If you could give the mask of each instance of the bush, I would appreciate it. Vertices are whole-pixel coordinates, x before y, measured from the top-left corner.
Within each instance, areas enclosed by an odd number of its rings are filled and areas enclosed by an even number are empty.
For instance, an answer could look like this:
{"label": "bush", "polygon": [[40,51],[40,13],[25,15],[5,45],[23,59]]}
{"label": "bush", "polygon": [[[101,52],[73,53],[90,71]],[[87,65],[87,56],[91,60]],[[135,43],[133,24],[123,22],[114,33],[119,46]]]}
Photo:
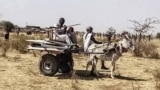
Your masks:
{"label": "bush", "polygon": [[143,49],[144,51],[143,46],[145,46],[144,43],[137,43],[136,46],[134,53],[135,56],[139,57],[143,57]]}
{"label": "bush", "polygon": [[156,38],[160,39],[160,32],[156,34]]}
{"label": "bush", "polygon": [[155,70],[153,74],[155,81],[155,86],[156,90],[160,90],[160,70]]}
{"label": "bush", "polygon": [[[1,21],[0,23],[0,27],[1,25],[4,30],[8,30],[10,30],[6,32],[11,32],[11,28],[12,30],[14,28],[14,24],[12,22],[8,21]],[[9,29],[7,29],[7,28],[8,28]]]}
{"label": "bush", "polygon": [[159,54],[157,50],[158,46],[157,47],[154,43],[146,42],[141,42],[136,44],[136,48],[134,54],[134,55],[138,57],[145,57],[159,59],[160,58]]}
{"label": "bush", "polygon": [[78,45],[83,47],[83,38],[81,37],[77,37],[77,39]]}
{"label": "bush", "polygon": [[27,52],[27,48],[28,42],[26,41],[28,37],[22,34],[19,36],[14,37],[14,39],[10,41],[11,43],[11,49],[14,49],[20,52],[21,53],[26,53]]}
{"label": "bush", "polygon": [[8,51],[10,47],[10,43],[7,41],[1,41],[2,53],[3,58],[4,57],[8,56],[6,54]]}
{"label": "bush", "polygon": [[4,34],[1,30],[0,33],[0,37],[4,37]]}

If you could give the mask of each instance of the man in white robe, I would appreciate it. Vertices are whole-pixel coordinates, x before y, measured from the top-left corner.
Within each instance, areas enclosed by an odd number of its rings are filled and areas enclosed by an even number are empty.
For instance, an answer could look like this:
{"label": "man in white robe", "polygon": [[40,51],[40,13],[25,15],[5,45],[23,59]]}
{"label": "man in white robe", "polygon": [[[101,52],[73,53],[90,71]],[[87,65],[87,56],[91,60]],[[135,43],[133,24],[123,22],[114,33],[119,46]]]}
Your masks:
{"label": "man in white robe", "polygon": [[[93,44],[102,44],[102,42],[95,41],[97,40],[95,39],[92,31],[93,31],[93,29],[90,25],[86,30],[87,30],[87,33],[84,34],[83,39],[84,48],[84,52],[91,52],[89,51],[93,49],[94,48],[90,46]],[[103,60],[101,64],[103,65],[101,65],[101,69],[108,69],[107,66],[106,68]]]}
{"label": "man in white robe", "polygon": [[67,43],[68,44],[72,44],[72,42],[66,33],[66,30],[67,28],[65,24],[64,26],[65,20],[62,16],[59,20],[59,22],[54,25],[55,29],[53,32],[53,40],[63,41]]}

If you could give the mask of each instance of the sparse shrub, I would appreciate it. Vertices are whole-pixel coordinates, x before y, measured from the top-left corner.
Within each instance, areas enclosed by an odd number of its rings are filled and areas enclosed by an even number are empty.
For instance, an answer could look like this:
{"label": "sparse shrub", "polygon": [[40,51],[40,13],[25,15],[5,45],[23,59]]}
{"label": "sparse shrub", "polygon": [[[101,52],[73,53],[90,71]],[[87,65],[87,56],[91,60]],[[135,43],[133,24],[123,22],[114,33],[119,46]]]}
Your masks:
{"label": "sparse shrub", "polygon": [[156,38],[160,39],[160,32],[156,34]]}
{"label": "sparse shrub", "polygon": [[140,88],[138,83],[137,80],[134,84],[132,81],[132,90],[140,90]]}
{"label": "sparse shrub", "polygon": [[157,50],[158,46],[157,47],[154,43],[146,42],[140,42],[136,44],[136,48],[134,54],[135,56],[139,57],[143,57],[152,58],[159,59],[159,57],[160,59],[159,54]]}
{"label": "sparse shrub", "polygon": [[2,44],[3,42],[0,38],[0,47],[2,47]]}
{"label": "sparse shrub", "polygon": [[159,53],[155,52],[151,53],[150,57],[152,58],[159,59],[160,57]]}
{"label": "sparse shrub", "polygon": [[160,70],[155,70],[153,74],[155,81],[155,86],[156,90],[160,90]]}
{"label": "sparse shrub", "polygon": [[6,54],[10,47],[10,43],[7,41],[1,41],[2,52],[2,56],[5,57],[6,57]]}
{"label": "sparse shrub", "polygon": [[137,43],[136,46],[134,53],[135,56],[139,57],[143,57],[143,49],[144,43]]}
{"label": "sparse shrub", "polygon": [[25,40],[27,40],[27,36],[26,36],[22,34],[16,38],[15,39],[11,41],[11,48],[16,50],[20,52],[21,53],[26,53],[27,52],[27,48],[28,42]]}
{"label": "sparse shrub", "polygon": [[77,41],[79,46],[83,46],[83,38],[81,37],[77,37]]}
{"label": "sparse shrub", "polygon": [[47,37],[43,34],[39,34],[39,35],[38,39],[43,40]]}
{"label": "sparse shrub", "polygon": [[71,86],[71,90],[80,90],[78,78],[76,74],[76,72],[77,71],[73,70],[71,78],[72,81]]}
{"label": "sparse shrub", "polygon": [[1,30],[0,33],[0,37],[4,37],[4,34]]}
{"label": "sparse shrub", "polygon": [[[154,55],[151,55],[157,53],[157,46],[155,44],[151,43],[146,43],[144,47],[143,45],[143,50],[146,57],[151,57]],[[154,58],[155,57],[153,57],[153,58]]]}

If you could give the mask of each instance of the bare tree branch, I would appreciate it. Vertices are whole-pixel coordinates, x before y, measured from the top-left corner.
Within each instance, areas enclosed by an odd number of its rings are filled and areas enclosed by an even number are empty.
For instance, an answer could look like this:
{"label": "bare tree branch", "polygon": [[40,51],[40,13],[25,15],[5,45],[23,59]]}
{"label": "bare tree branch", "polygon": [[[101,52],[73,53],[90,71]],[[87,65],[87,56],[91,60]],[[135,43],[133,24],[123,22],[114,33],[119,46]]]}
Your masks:
{"label": "bare tree branch", "polygon": [[141,33],[146,33],[152,29],[156,27],[150,25],[156,24],[159,24],[160,22],[160,20],[158,18],[154,17],[150,18],[146,18],[143,24],[142,24],[139,22],[135,20],[128,20],[133,23],[133,27],[129,29],[134,29],[136,32]]}

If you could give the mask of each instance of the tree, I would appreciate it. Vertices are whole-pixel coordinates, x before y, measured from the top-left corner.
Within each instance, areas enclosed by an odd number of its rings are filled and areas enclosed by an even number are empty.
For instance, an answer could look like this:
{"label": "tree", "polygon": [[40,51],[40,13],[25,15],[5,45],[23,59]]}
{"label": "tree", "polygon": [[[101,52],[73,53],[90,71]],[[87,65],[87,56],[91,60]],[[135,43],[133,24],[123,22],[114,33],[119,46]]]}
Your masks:
{"label": "tree", "polygon": [[150,29],[156,28],[152,25],[155,24],[159,24],[160,22],[160,20],[157,18],[155,17],[151,17],[153,18],[146,18],[144,22],[145,23],[141,23],[135,20],[128,20],[133,23],[133,27],[130,29],[134,29],[139,35],[139,43],[141,41],[142,35],[143,34],[148,33],[148,32],[152,30]]}
{"label": "tree", "polygon": [[160,39],[160,33],[159,31],[156,35],[156,38]]}
{"label": "tree", "polygon": [[12,23],[9,21],[1,21],[0,24],[1,27],[2,25],[3,30],[6,32],[4,37],[7,42],[9,39],[9,34],[14,27],[13,23]]}
{"label": "tree", "polygon": [[[4,30],[7,32],[11,32],[11,31],[14,27],[14,24],[12,22],[8,21],[2,21],[1,20],[0,25],[3,29]],[[10,30],[10,31],[6,31],[9,30]],[[8,28],[8,29],[7,30],[7,28]]]}

